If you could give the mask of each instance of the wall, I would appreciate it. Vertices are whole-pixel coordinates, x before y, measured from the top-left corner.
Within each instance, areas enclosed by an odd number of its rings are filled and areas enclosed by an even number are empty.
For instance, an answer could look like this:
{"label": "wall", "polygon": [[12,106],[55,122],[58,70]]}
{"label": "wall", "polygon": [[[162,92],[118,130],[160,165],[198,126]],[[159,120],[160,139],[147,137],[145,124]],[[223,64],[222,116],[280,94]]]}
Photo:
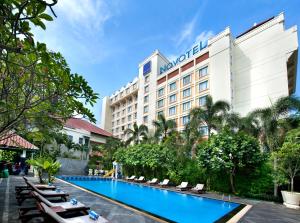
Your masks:
{"label": "wall", "polygon": [[86,175],[87,165],[88,161],[86,160],[79,160],[64,158],[57,158],[57,161],[61,163],[62,165],[59,171],[58,175]]}

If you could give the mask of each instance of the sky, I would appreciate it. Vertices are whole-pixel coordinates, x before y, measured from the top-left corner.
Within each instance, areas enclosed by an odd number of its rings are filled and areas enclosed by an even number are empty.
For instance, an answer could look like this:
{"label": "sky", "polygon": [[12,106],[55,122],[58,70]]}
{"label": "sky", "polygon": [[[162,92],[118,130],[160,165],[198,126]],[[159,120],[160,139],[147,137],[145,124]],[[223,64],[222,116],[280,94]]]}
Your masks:
{"label": "sky", "polygon": [[[171,60],[192,46],[198,40],[204,40],[222,31],[229,26],[233,35],[236,36],[248,29],[255,24],[283,12],[285,16],[286,29],[294,25],[300,26],[300,0],[186,0],[76,0],[60,0],[53,8],[57,16],[54,21],[46,23],[46,31],[33,27],[34,34],[37,41],[46,43],[49,49],[61,52],[66,59],[73,73],[79,73],[86,79],[95,92],[99,93],[99,98],[95,106],[91,108],[99,125],[100,118],[102,98],[111,94],[134,79],[138,73],[138,64],[150,55],[154,50],[159,49],[161,53]],[[296,95],[300,96],[300,57],[298,56],[297,86]]]}

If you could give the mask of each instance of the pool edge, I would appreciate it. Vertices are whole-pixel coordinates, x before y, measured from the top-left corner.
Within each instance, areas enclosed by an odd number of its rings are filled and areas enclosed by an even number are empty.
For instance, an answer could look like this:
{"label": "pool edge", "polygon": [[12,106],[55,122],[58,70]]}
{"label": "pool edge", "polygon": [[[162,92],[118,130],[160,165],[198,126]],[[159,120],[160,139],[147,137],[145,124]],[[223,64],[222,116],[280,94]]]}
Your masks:
{"label": "pool edge", "polygon": [[[176,222],[169,219],[163,217],[133,206],[129,205],[125,203],[111,198],[102,194],[93,191],[82,187],[67,181],[60,178],[56,177],[56,179],[63,182],[75,187],[79,189],[97,196],[113,203],[121,206],[127,209],[138,213],[160,222],[165,223],[171,223]],[[229,202],[235,203],[240,205],[219,219],[214,222],[215,223],[236,223],[251,209],[252,205],[241,203],[229,201],[227,202]],[[167,190],[172,192],[176,192],[178,191],[170,190],[172,189],[164,188]],[[213,198],[207,198],[210,199],[217,200],[221,201],[219,199]],[[127,183],[129,183],[126,181],[120,180]],[[198,196],[196,195],[190,195],[193,196]]]}

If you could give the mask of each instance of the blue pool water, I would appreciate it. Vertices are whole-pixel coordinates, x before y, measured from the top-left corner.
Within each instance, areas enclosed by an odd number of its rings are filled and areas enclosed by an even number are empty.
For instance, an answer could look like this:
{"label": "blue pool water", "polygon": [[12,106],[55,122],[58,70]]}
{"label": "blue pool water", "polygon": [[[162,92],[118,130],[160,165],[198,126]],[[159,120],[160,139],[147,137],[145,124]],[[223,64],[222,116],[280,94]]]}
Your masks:
{"label": "blue pool water", "polygon": [[225,215],[237,208],[240,204],[205,198],[175,192],[136,184],[113,180],[103,179],[93,180],[86,178],[79,179],[73,178],[62,178],[62,179],[79,186],[110,198],[142,210],[171,221],[186,223],[209,223],[217,221]]}

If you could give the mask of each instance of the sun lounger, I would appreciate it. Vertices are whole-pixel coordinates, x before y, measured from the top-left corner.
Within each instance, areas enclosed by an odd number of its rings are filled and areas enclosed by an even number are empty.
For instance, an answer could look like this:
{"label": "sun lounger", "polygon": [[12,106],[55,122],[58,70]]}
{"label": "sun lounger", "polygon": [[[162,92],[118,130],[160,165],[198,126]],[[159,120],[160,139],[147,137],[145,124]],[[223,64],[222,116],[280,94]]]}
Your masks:
{"label": "sun lounger", "polygon": [[99,175],[99,171],[96,169],[94,169],[94,176],[98,176]]}
{"label": "sun lounger", "polygon": [[140,178],[133,180],[135,181],[141,183],[139,182],[144,182],[145,181],[145,177],[143,176],[138,177]]}
{"label": "sun lounger", "polygon": [[164,181],[159,183],[159,186],[164,187],[168,186],[169,184],[169,179],[164,179]]}
{"label": "sun lounger", "polygon": [[91,176],[93,175],[93,169],[89,169],[88,175]]}
{"label": "sun lounger", "polygon": [[132,177],[127,177],[126,180],[130,181],[134,181],[135,177],[135,175],[130,176]]}
{"label": "sun lounger", "polygon": [[176,186],[176,189],[181,191],[189,189],[188,188],[188,182],[182,182],[180,185]]}
{"label": "sun lounger", "polygon": [[197,184],[196,186],[191,189],[191,191],[199,193],[203,193],[205,191],[204,186],[204,184]]}
{"label": "sun lounger", "polygon": [[[67,200],[66,197],[69,196],[68,194],[62,191],[52,190],[41,190],[37,188],[34,184],[28,181],[26,183],[35,191],[44,197],[50,198],[60,198],[60,199],[65,201]],[[16,195],[16,198],[19,205],[20,205],[24,202],[23,201],[29,198],[33,198],[33,196],[31,192],[27,193],[21,193]]]}
{"label": "sun lounger", "polygon": [[[22,192],[23,191],[28,190],[32,190],[32,189],[26,182],[30,181],[29,180],[28,178],[24,176],[23,179],[26,181],[24,182],[28,185],[16,186],[15,188],[16,194],[18,194]],[[57,188],[53,185],[41,184],[34,184],[38,189],[43,190],[54,190]]]}
{"label": "sun lounger", "polygon": [[77,216],[79,217],[64,218],[59,215],[52,209],[45,204],[44,203],[40,203],[41,207],[41,210],[50,218],[55,222],[60,223],[82,223],[108,223],[108,220],[100,216],[99,216],[97,220],[95,220],[91,219],[89,215]]}
{"label": "sun lounger", "polygon": [[[54,207],[62,207],[65,213],[66,212],[88,211],[90,208],[86,206],[82,203],[78,202],[76,204],[72,204],[71,201],[67,202],[60,202],[54,203],[50,201],[36,192],[34,191],[32,192],[31,192],[33,196],[36,200],[39,203],[43,202],[44,203],[49,207],[53,208]],[[19,218],[22,222],[26,222],[36,217],[41,217],[43,216],[40,210],[36,207],[24,207],[19,209]],[[62,211],[61,209],[58,211]]]}
{"label": "sun lounger", "polygon": [[151,181],[147,181],[146,183],[151,185],[156,184],[158,183],[158,179],[157,178],[153,178]]}

